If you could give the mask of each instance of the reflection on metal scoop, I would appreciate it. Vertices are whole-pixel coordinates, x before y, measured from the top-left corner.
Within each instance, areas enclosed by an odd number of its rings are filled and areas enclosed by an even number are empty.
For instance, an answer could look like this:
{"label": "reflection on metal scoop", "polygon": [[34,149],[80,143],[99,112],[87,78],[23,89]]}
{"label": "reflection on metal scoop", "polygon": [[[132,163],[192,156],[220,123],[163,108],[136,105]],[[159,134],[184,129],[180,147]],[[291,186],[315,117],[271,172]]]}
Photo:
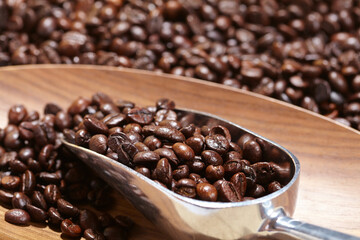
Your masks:
{"label": "reflection on metal scoop", "polygon": [[238,139],[242,134],[247,133],[262,139],[279,152],[279,157],[291,164],[293,176],[289,183],[281,189],[273,193],[257,199],[241,202],[214,202],[202,201],[181,196],[165,188],[139,173],[128,167],[103,155],[99,154],[88,149],[71,144],[63,140],[63,144],[99,175],[104,180],[124,196],[142,213],[161,230],[166,233],[174,239],[256,239],[260,235],[271,235],[279,239],[318,239],[341,240],[360,240],[360,238],[301,222],[290,218],[294,212],[295,208],[299,182],[300,166],[299,162],[294,155],[279,145],[235,124],[212,115],[191,110],[176,109],[176,111],[183,121],[187,121],[196,125],[222,125],[228,128],[233,139]]}

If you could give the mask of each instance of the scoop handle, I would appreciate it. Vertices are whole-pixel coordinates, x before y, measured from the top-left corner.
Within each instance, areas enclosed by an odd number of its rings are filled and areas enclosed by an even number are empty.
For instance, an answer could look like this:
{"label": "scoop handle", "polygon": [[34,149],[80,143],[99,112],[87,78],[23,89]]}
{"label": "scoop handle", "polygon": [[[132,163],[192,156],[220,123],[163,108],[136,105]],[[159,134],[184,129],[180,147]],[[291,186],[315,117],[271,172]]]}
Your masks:
{"label": "scoop handle", "polygon": [[271,226],[272,230],[277,230],[284,231],[301,239],[308,240],[317,240],[321,239],[326,240],[360,240],[360,238],[329,229],[318,226],[300,221],[291,218],[284,215],[280,215],[275,219],[273,219]]}

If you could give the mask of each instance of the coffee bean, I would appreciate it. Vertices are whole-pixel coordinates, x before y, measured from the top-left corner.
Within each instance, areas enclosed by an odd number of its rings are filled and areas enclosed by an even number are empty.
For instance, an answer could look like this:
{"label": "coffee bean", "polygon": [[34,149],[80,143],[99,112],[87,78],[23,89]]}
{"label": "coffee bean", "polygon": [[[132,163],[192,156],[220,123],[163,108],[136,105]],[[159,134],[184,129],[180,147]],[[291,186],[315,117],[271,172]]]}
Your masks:
{"label": "coffee bean", "polygon": [[217,200],[217,196],[218,194],[216,188],[212,185],[208,183],[198,183],[196,187],[196,192],[199,197],[201,200],[210,201],[215,201]]}
{"label": "coffee bean", "polygon": [[267,190],[269,193],[272,193],[281,189],[282,187],[280,183],[276,181],[272,182],[268,185]]}
{"label": "coffee bean", "polygon": [[90,229],[86,229],[83,234],[84,238],[87,240],[105,240],[105,236],[101,233],[94,231],[96,230]]}
{"label": "coffee bean", "polygon": [[30,216],[25,210],[19,209],[10,209],[12,210],[8,210],[5,214],[5,221],[6,221],[13,224],[20,225],[28,225],[30,221]]}
{"label": "coffee bean", "polygon": [[138,152],[133,158],[133,163],[136,164],[146,164],[157,163],[160,159],[160,155],[152,151],[145,151],[143,152]]}
{"label": "coffee bean", "polygon": [[26,117],[28,113],[27,112],[26,108],[22,105],[15,105],[11,107],[8,114],[9,124],[13,124],[17,125],[21,123]]}
{"label": "coffee bean", "polygon": [[170,142],[180,142],[185,141],[185,138],[183,134],[178,130],[174,128],[165,126],[153,126],[147,125],[149,126],[144,126],[142,129],[143,134],[148,135],[152,134],[161,139],[162,139],[166,140]]}
{"label": "coffee bean", "polygon": [[152,178],[161,182],[167,186],[170,186],[172,179],[172,169],[167,158],[161,158],[158,162],[156,167],[153,171],[152,176]]}
{"label": "coffee bean", "polygon": [[61,193],[59,189],[56,185],[52,184],[45,186],[44,195],[44,197],[48,204],[54,204],[58,201],[57,200],[61,198]]}
{"label": "coffee bean", "polygon": [[248,160],[253,163],[261,161],[262,157],[262,151],[259,145],[256,141],[250,141],[252,140],[248,141],[243,145],[243,154],[244,158]]}
{"label": "coffee bean", "polygon": [[194,180],[186,178],[182,178],[184,179],[180,179],[177,183],[174,191],[179,194],[186,197],[193,198],[196,196],[196,183]]}
{"label": "coffee bean", "polygon": [[28,170],[26,170],[21,176],[21,185],[20,187],[21,191],[25,193],[26,194],[30,194],[34,191],[36,184],[36,178],[32,171]]}
{"label": "coffee bean", "polygon": [[66,219],[61,222],[61,232],[65,235],[71,237],[78,237],[80,236],[82,231],[79,225],[74,224],[70,219]]}
{"label": "coffee bean", "polygon": [[221,156],[216,152],[212,150],[206,150],[202,152],[201,155],[202,160],[208,165],[221,165],[223,164],[223,160]]}
{"label": "coffee bean", "polygon": [[53,207],[50,207],[48,211],[48,217],[49,215],[48,221],[50,225],[59,227],[63,220],[63,219],[57,209]]}
{"label": "coffee bean", "polygon": [[95,213],[89,210],[85,209],[85,210],[80,211],[79,220],[80,225],[82,229],[87,229],[89,228],[94,230],[98,230],[100,226],[96,215]]}
{"label": "coffee bean", "polygon": [[10,176],[5,176],[1,178],[1,186],[6,189],[9,190],[17,190],[19,188],[20,184],[21,181],[19,177],[15,176],[8,175]]}
{"label": "coffee bean", "polygon": [[230,182],[232,182],[237,189],[237,190],[241,197],[244,197],[246,192],[247,186],[247,182],[246,175],[242,172],[238,172],[231,177]]}
{"label": "coffee bean", "polygon": [[102,154],[106,153],[107,147],[107,138],[105,135],[101,134],[96,134],[90,138],[89,145],[89,149],[98,153]]}
{"label": "coffee bean", "polygon": [[127,114],[127,119],[128,117],[129,121],[137,123],[141,125],[149,124],[152,120],[154,116],[153,115],[150,111],[145,108],[141,108],[143,109],[134,109],[130,110]]}
{"label": "coffee bean", "polygon": [[105,134],[105,136],[108,132],[108,128],[102,121],[98,120],[95,116],[91,115],[88,115],[84,117],[84,121],[83,122],[86,128],[90,133],[95,134]]}
{"label": "coffee bean", "polygon": [[35,206],[44,210],[47,210],[47,204],[44,197],[42,193],[38,191],[34,191],[31,197],[31,203]]}
{"label": "coffee bean", "polygon": [[39,222],[40,222],[44,223],[47,219],[48,217],[47,212],[42,209],[37,207],[30,204],[27,204],[26,206],[26,210],[27,210],[30,216],[32,221]]}
{"label": "coffee bean", "polygon": [[57,202],[57,207],[59,212],[63,215],[69,217],[76,217],[79,213],[80,212],[78,208],[74,206],[69,202],[63,199],[58,199]]}
{"label": "coffee bean", "polygon": [[210,135],[205,137],[205,140],[206,146],[209,150],[213,150],[217,152],[221,155],[225,154],[228,151],[229,147],[229,141],[223,136],[219,134],[215,134],[210,136]]}
{"label": "coffee bean", "polygon": [[214,183],[214,185],[218,193],[218,196],[219,200],[226,202],[236,202],[241,201],[241,196],[236,187],[232,183],[225,180],[218,180],[218,181]]}
{"label": "coffee bean", "polygon": [[193,160],[195,156],[195,154],[193,150],[187,145],[183,143],[175,143],[172,147],[174,152],[181,162],[188,162]]}

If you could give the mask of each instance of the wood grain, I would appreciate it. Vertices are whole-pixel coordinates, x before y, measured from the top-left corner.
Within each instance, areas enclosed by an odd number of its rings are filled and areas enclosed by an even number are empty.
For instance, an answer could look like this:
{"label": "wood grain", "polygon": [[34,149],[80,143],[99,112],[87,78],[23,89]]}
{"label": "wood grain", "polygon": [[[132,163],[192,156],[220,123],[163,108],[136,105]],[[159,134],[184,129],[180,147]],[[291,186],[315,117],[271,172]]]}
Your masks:
{"label": "wood grain", "polygon": [[[65,108],[78,96],[90,97],[95,91],[102,91],[115,98],[121,98],[136,102],[139,105],[153,105],[156,99],[164,97],[173,99],[179,107],[190,108],[214,114],[239,124],[253,131],[282,145],[295,154],[301,163],[301,176],[298,203],[294,218],[355,235],[360,237],[360,133],[321,116],[288,104],[276,100],[220,85],[187,78],[164,75],[156,75],[143,71],[107,67],[38,65],[21,67],[5,67],[0,70],[0,127],[4,127],[7,123],[7,110],[12,104],[22,103],[26,105],[29,110],[37,110],[42,112],[46,102],[55,102]],[[60,233],[51,230],[44,226],[33,225],[26,227],[18,227],[7,223],[3,220],[6,209],[0,206],[0,239],[59,239]],[[131,235],[131,239],[167,239],[159,231],[125,200],[117,194],[118,203],[111,213],[125,213],[132,217],[138,224]]]}

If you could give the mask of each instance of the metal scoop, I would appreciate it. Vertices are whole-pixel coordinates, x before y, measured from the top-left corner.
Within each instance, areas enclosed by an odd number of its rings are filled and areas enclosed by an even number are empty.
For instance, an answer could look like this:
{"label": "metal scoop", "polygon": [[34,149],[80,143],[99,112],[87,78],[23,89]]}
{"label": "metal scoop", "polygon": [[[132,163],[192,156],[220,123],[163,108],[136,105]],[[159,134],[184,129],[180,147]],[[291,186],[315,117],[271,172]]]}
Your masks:
{"label": "metal scoop", "polygon": [[292,177],[289,183],[278,191],[257,199],[240,202],[212,202],[196,200],[179,195],[165,188],[139,173],[128,167],[103,155],[67,142],[63,140],[64,145],[97,173],[100,177],[117,190],[125,197],[141,212],[162,231],[166,233],[174,239],[184,240],[189,239],[255,239],[260,235],[271,235],[281,239],[299,239],[360,240],[359,238],[299,221],[290,218],[294,212],[296,203],[300,170],[300,164],[296,157],[284,148],[275,143],[233,123],[209,114],[191,110],[177,109],[176,111],[181,118],[200,126],[206,124],[221,125],[228,128],[234,139],[238,139],[242,134],[247,133],[266,141],[273,150],[278,151],[279,157],[291,164]]}

